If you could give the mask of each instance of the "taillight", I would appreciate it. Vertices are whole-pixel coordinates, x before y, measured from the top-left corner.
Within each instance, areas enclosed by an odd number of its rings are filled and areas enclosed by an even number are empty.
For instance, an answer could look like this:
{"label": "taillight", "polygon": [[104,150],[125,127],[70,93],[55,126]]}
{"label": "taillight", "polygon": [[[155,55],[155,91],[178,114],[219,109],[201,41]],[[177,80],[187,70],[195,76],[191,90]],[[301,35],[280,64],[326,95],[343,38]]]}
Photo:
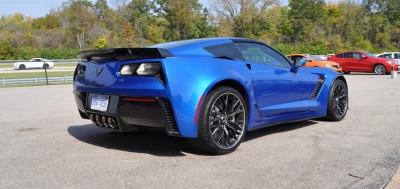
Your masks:
{"label": "taillight", "polygon": [[119,74],[122,76],[153,76],[157,78],[164,86],[166,84],[165,79],[161,63],[157,62],[148,62],[146,63],[140,63],[124,65],[120,68]]}
{"label": "taillight", "polygon": [[78,64],[75,70],[73,80],[74,78],[74,81],[78,79],[78,77],[84,77],[86,69],[86,66],[84,65]]}

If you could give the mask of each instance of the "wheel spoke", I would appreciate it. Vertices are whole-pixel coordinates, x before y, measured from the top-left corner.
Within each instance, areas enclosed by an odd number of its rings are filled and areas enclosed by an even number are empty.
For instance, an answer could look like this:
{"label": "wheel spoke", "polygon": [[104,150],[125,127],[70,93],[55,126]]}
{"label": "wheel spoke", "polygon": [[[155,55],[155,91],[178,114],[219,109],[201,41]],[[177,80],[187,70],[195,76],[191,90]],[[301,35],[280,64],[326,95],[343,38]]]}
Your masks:
{"label": "wheel spoke", "polygon": [[246,124],[246,119],[245,121],[246,114],[243,102],[236,94],[230,92],[226,92],[218,97],[214,102],[214,103],[211,107],[211,111],[208,120],[209,125],[210,133],[216,145],[224,149],[228,149],[236,145],[240,140],[244,132],[244,127]]}
{"label": "wheel spoke", "polygon": [[224,113],[226,114],[228,110],[228,106],[229,94],[227,94],[225,98],[225,104],[223,105],[225,105],[224,109]]}
{"label": "wheel spoke", "polygon": [[236,110],[236,111],[228,115],[228,117],[231,117],[237,114],[243,113],[245,111],[241,110]]}

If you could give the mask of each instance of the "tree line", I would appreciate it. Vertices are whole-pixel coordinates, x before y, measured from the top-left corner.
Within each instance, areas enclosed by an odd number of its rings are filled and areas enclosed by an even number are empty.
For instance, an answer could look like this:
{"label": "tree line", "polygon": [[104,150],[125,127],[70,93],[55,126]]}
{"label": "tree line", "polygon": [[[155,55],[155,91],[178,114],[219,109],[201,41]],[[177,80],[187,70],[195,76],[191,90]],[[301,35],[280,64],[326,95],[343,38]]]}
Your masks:
{"label": "tree line", "polygon": [[195,0],[116,0],[112,6],[108,4],[106,0],[98,0],[93,3],[87,0],[69,0],[56,9],[52,10],[45,16],[37,18],[28,17],[20,13],[0,17],[0,59],[29,59],[33,57],[41,57],[51,59],[75,58],[81,50],[121,47],[132,47],[145,46],[164,42],[197,38],[214,37],[241,37],[257,39],[271,45],[286,54],[295,53],[326,54],[355,49],[370,51],[376,53],[387,51],[398,51],[400,47],[400,0],[343,0],[336,3],[327,3],[323,0],[289,0],[287,5],[281,5],[278,0],[210,0],[209,9]]}

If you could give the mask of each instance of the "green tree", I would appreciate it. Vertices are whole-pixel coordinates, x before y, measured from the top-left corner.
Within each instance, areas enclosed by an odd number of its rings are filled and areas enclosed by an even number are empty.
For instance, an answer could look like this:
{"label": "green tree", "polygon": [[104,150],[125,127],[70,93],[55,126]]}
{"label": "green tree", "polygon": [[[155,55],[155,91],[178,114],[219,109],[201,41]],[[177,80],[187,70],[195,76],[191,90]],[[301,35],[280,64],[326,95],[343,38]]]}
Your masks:
{"label": "green tree", "polygon": [[75,38],[80,50],[86,49],[87,41],[87,36],[90,31],[96,23],[96,16],[94,12],[92,3],[86,0],[80,0],[78,1],[72,0],[69,1],[64,3],[63,2],[60,15],[62,20],[63,26],[70,34],[70,37]]}
{"label": "green tree", "polygon": [[168,22],[168,28],[164,34],[164,38],[169,41],[178,40],[189,39],[203,37],[207,36],[206,32],[202,34],[202,31],[209,31],[209,24],[205,21],[207,17],[207,10],[202,8],[202,5],[196,0],[183,0],[179,1],[173,0],[156,0],[158,8],[157,9],[158,15],[164,17]]}

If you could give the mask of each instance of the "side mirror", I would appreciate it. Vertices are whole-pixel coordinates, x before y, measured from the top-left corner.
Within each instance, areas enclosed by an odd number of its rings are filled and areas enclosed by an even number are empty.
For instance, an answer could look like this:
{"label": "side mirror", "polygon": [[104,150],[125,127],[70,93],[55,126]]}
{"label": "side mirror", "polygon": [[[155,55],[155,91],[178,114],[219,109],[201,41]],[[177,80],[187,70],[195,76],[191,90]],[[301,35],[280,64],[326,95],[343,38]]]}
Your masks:
{"label": "side mirror", "polygon": [[301,67],[305,65],[306,63],[305,59],[303,58],[297,57],[295,60],[293,66],[292,64],[291,72],[297,73],[299,67]]}
{"label": "side mirror", "polygon": [[364,59],[368,58],[366,55],[362,55],[362,59]]}

